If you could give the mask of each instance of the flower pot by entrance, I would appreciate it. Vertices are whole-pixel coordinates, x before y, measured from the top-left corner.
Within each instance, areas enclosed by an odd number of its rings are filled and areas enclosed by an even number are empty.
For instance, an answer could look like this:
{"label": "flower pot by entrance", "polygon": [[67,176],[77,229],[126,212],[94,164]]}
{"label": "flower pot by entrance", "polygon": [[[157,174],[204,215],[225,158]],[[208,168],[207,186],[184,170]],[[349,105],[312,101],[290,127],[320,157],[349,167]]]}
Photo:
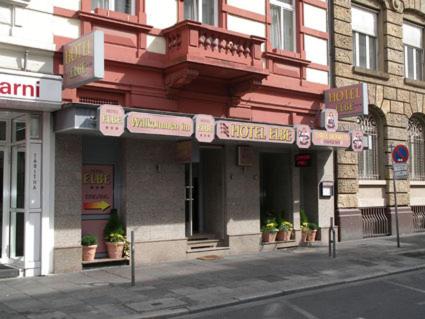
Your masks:
{"label": "flower pot by entrance", "polygon": [[109,258],[114,259],[119,259],[123,257],[124,244],[126,244],[123,242],[105,242],[106,245]]}
{"label": "flower pot by entrance", "polygon": [[276,240],[277,241],[289,241],[290,239],[291,232],[287,230],[281,230],[277,233]]}
{"label": "flower pot by entrance", "polygon": [[310,230],[308,233],[307,237],[307,241],[312,242],[314,242],[316,240],[317,230]]}
{"label": "flower pot by entrance", "polygon": [[276,240],[277,232],[264,231],[262,234],[262,241],[265,242],[274,242]]}
{"label": "flower pot by entrance", "polygon": [[94,260],[97,247],[97,245],[92,245],[88,246],[82,246],[82,257],[83,261],[92,261]]}

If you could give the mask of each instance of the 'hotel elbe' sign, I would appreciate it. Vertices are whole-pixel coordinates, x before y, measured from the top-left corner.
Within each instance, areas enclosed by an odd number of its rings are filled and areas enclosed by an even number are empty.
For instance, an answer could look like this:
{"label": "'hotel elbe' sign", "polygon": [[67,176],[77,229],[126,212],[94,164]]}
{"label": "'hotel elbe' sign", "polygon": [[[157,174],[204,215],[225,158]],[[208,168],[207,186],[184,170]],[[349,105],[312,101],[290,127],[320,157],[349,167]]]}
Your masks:
{"label": "'hotel elbe' sign", "polygon": [[325,91],[325,108],[330,109],[336,109],[339,115],[339,118],[342,118],[368,114],[368,97],[367,84],[363,83],[353,85],[331,89]]}

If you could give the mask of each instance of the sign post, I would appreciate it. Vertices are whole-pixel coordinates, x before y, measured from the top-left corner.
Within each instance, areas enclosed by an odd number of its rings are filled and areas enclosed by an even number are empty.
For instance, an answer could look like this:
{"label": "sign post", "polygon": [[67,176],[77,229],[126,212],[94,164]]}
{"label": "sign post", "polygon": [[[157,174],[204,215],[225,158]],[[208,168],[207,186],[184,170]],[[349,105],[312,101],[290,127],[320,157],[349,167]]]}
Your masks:
{"label": "sign post", "polygon": [[408,178],[407,161],[409,157],[409,151],[407,147],[401,144],[395,146],[391,145],[392,153],[392,158],[393,180],[394,195],[395,213],[396,223],[397,243],[397,247],[400,248],[399,224],[398,211],[397,195],[396,184],[396,180],[403,180]]}

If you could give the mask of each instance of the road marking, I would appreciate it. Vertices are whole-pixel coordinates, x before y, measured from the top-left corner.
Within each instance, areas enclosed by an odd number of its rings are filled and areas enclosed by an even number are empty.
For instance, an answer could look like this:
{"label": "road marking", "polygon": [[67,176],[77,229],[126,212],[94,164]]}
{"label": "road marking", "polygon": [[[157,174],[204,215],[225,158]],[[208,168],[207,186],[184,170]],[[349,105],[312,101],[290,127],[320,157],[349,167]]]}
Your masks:
{"label": "road marking", "polygon": [[421,293],[425,294],[425,290],[413,287],[403,284],[391,281],[386,281],[387,283],[404,288]]}
{"label": "road marking", "polygon": [[309,312],[295,305],[285,301],[284,303],[289,307],[293,309],[295,311],[299,313],[305,317],[305,318],[310,319],[320,319]]}

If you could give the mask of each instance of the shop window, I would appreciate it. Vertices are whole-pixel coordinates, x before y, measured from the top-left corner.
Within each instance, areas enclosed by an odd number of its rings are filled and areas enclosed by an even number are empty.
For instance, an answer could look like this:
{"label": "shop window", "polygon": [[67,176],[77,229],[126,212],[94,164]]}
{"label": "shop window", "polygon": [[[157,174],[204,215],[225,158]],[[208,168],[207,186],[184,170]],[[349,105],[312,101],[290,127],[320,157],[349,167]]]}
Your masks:
{"label": "shop window", "polygon": [[184,0],[184,18],[188,20],[198,21],[206,24],[218,26],[218,4],[217,0]]}
{"label": "shop window", "polygon": [[100,8],[128,14],[134,14],[134,0],[92,0],[91,2],[92,6],[92,10],[97,9],[95,8]]}
{"label": "shop window", "polygon": [[377,57],[378,53],[377,38],[377,24],[378,16],[376,12],[362,8],[353,6],[351,10],[352,14],[353,50],[353,65],[368,69],[377,70]]}
{"label": "shop window", "polygon": [[376,180],[380,178],[380,170],[381,160],[380,156],[382,149],[382,143],[381,138],[382,134],[382,130],[378,115],[374,112],[370,112],[369,116],[360,117],[360,124],[363,131],[368,137],[369,148],[365,150],[358,154],[358,167],[359,179],[370,180]]}
{"label": "shop window", "polygon": [[271,18],[272,22],[271,27],[271,41],[273,48],[281,49],[288,51],[295,51],[295,28],[294,5],[294,0],[270,0],[271,8]]}
{"label": "shop window", "polygon": [[405,77],[409,79],[416,80],[423,80],[423,29],[417,26],[407,23],[403,23],[403,37],[405,60]]}
{"label": "shop window", "polygon": [[409,164],[410,176],[411,180],[425,180],[425,167],[424,163],[425,159],[425,148],[424,129],[424,125],[423,121],[416,117],[412,117],[409,121],[408,132],[408,144],[410,152],[409,160]]}

